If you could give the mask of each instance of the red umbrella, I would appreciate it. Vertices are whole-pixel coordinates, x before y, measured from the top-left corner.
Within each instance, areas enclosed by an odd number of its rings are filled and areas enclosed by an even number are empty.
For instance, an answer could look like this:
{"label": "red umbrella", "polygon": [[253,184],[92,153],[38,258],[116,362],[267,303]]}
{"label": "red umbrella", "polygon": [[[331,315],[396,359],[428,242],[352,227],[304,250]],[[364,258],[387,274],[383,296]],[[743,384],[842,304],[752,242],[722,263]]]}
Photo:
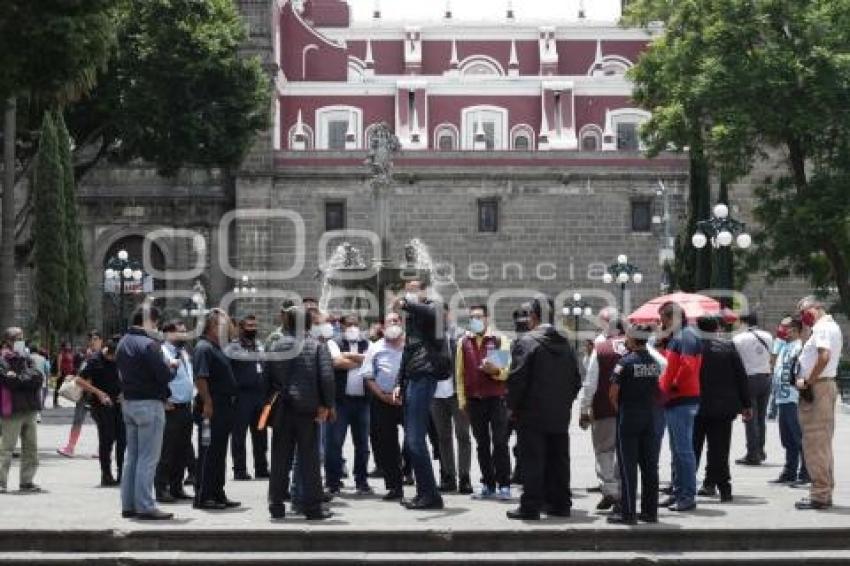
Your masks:
{"label": "red umbrella", "polygon": [[692,321],[704,315],[715,315],[721,313],[721,306],[718,301],[704,295],[684,293],[676,293],[652,299],[628,316],[629,323],[656,323],[661,321],[657,310],[666,302],[675,302],[682,307],[688,320]]}

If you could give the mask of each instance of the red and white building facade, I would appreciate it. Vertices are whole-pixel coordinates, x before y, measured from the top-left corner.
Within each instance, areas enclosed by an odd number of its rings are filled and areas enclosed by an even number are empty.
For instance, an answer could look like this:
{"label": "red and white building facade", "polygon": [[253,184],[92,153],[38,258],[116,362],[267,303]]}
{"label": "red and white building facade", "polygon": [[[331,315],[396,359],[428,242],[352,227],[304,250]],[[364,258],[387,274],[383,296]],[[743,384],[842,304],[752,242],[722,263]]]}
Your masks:
{"label": "red and white building facade", "polygon": [[383,21],[378,2],[372,21],[352,22],[347,4],[341,0],[308,0],[303,3],[283,2],[275,18],[275,59],[280,66],[276,82],[278,101],[275,111],[275,147],[286,151],[367,149],[371,126],[383,121],[391,125],[406,151],[639,151],[638,129],[650,115],[630,102],[631,86],[625,75],[652,37],[646,30],[620,28],[616,23],[578,22],[537,24],[517,21],[508,1],[503,21],[474,23],[453,20],[448,3],[443,21],[419,24]]}

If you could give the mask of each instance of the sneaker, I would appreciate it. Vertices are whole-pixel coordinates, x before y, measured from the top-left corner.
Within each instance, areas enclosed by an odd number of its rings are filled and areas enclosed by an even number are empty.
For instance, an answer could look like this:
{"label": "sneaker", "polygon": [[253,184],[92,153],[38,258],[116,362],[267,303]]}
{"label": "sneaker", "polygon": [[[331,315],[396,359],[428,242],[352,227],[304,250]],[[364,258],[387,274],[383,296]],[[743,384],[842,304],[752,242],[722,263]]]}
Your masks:
{"label": "sneaker", "polygon": [[791,484],[796,481],[794,478],[784,474],[781,474],[778,478],[768,481],[768,483],[775,484]]}
{"label": "sneaker", "polygon": [[496,494],[496,498],[501,501],[510,501],[512,498],[511,490],[510,486],[507,486],[499,488]]}
{"label": "sneaker", "polygon": [[717,488],[714,486],[710,486],[704,485],[698,490],[697,495],[703,497],[717,497]]}
{"label": "sneaker", "polygon": [[746,456],[735,460],[735,463],[739,465],[752,466],[757,466],[761,465],[762,461],[759,457],[752,457]]}
{"label": "sneaker", "polygon": [[356,487],[356,492],[355,490],[356,495],[363,496],[373,495],[374,493],[373,489],[367,484]]}
{"label": "sneaker", "polygon": [[599,502],[596,507],[596,510],[601,511],[606,511],[611,509],[617,502],[615,498],[609,495],[605,495]]}
{"label": "sneaker", "polygon": [[74,456],[73,450],[71,450],[67,447],[64,447],[56,450],[57,453],[62,456],[68,458],[73,458]]}
{"label": "sneaker", "polygon": [[795,508],[798,510],[822,510],[829,509],[832,505],[831,503],[827,503],[815,501],[807,498],[805,498],[795,503]]}
{"label": "sneaker", "polygon": [[28,483],[24,484],[20,484],[19,491],[23,493],[42,493],[45,491],[41,487],[33,483]]}
{"label": "sneaker", "polygon": [[482,486],[479,492],[472,495],[472,498],[477,500],[494,499],[496,496],[496,492],[494,489],[487,486]]}
{"label": "sneaker", "polygon": [[638,519],[633,516],[622,516],[624,515],[612,515],[607,518],[607,523],[612,524],[631,525],[635,525],[638,523]]}

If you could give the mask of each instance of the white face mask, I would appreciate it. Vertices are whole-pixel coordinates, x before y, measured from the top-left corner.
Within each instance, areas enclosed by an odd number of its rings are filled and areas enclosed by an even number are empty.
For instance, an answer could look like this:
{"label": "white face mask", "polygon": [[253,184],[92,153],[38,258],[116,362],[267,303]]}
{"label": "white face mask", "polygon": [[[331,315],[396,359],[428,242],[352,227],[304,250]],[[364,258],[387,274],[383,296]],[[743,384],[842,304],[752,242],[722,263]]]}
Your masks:
{"label": "white face mask", "polygon": [[27,352],[26,346],[24,341],[20,340],[21,341],[15,341],[13,345],[13,351],[19,355],[25,355]]}
{"label": "white face mask", "polygon": [[320,326],[320,336],[325,339],[329,339],[333,338],[334,334],[334,328],[333,324],[329,323],[325,323]]}
{"label": "white face mask", "polygon": [[414,304],[418,304],[419,302],[419,295],[415,293],[409,292],[405,294],[405,300],[407,303]]}
{"label": "white face mask", "polygon": [[385,337],[390,340],[395,340],[402,336],[403,331],[402,327],[399,325],[390,325],[385,329],[384,334]]}
{"label": "white face mask", "polygon": [[470,319],[469,326],[470,331],[476,334],[482,334],[485,329],[485,325],[481,319],[474,318]]}
{"label": "white face mask", "polygon": [[351,327],[346,327],[344,335],[346,340],[351,341],[360,341],[360,328],[353,326],[349,326]]}
{"label": "white face mask", "polygon": [[322,325],[315,325],[317,326],[312,326],[310,330],[310,335],[314,338],[319,339],[322,335]]}

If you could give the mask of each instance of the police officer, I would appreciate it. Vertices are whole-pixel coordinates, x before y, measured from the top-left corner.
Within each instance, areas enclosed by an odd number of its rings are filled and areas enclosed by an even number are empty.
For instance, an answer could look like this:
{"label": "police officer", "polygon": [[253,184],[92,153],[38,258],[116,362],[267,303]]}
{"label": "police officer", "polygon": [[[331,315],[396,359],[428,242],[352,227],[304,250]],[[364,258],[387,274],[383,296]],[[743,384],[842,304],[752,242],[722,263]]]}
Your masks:
{"label": "police officer", "polygon": [[254,472],[257,479],[269,477],[267,455],[268,440],[266,431],[257,429],[258,420],[264,404],[267,390],[263,357],[264,348],[257,340],[257,317],[250,313],[239,321],[239,340],[229,344],[225,351],[231,361],[231,366],[239,387],[231,449],[233,463],[234,479],[242,481],[252,479],[247,470],[246,443],[246,435],[250,431],[253,454]]}
{"label": "police officer", "polygon": [[[655,437],[654,407],[657,399],[658,383],[662,369],[646,348],[646,343],[652,331],[649,326],[635,325],[628,330],[626,344],[629,351],[614,368],[609,391],[609,396],[612,406],[617,407],[617,459],[620,471],[620,499],[621,513],[608,518],[609,523],[634,525],[639,520],[650,523],[657,523],[658,493],[658,456]],[[641,474],[641,514],[636,514],[637,470],[639,466]]]}
{"label": "police officer", "polygon": [[223,310],[216,308],[211,310],[205,321],[204,331],[197,344],[193,354],[193,364],[198,395],[195,410],[199,425],[199,449],[197,469],[197,483],[194,508],[208,510],[218,510],[240,506],[239,502],[228,499],[225,493],[227,447],[235,417],[238,388],[229,359],[222,350],[222,346],[226,347],[235,331],[230,318]]}

